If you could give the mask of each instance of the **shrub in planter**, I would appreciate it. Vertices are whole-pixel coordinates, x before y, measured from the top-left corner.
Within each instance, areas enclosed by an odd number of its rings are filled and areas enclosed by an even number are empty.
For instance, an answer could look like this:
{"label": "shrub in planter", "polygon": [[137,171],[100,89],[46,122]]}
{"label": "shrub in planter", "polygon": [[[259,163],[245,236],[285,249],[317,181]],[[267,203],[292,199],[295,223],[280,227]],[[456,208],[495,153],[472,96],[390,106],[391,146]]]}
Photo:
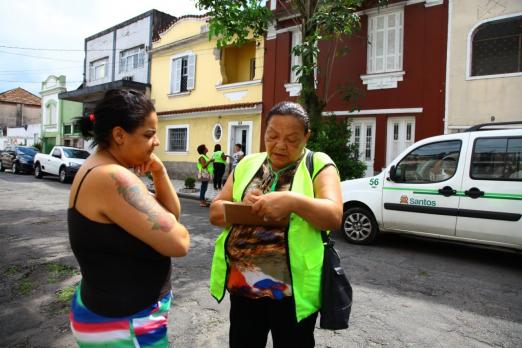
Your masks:
{"label": "shrub in planter", "polygon": [[185,188],[190,189],[194,189],[196,180],[194,177],[187,177],[184,182],[185,186]]}

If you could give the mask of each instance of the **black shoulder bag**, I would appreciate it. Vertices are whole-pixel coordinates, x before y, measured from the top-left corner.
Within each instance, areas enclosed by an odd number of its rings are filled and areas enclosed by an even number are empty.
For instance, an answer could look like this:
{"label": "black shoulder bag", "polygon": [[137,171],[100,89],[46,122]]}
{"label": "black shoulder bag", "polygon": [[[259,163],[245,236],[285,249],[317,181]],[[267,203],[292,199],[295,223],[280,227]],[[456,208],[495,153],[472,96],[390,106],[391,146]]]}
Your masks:
{"label": "black shoulder bag", "polygon": [[[351,311],[352,299],[352,288],[345,274],[340,262],[340,258],[338,253],[334,246],[335,243],[324,230],[321,234],[324,246],[324,256],[322,274],[322,305],[320,311],[320,329],[335,330],[345,329],[349,327],[349,319]],[[306,165],[312,179],[313,179],[313,152],[310,151],[307,155],[306,160]]]}

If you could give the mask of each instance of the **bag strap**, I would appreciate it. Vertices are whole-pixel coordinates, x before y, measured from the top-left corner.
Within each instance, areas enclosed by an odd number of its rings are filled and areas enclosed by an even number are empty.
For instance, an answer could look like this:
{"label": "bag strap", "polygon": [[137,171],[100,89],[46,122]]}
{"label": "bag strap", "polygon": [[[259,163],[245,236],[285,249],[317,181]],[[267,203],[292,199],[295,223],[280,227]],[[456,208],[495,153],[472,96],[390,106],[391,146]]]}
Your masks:
{"label": "bag strap", "polygon": [[[305,161],[306,161],[306,166],[311,178],[313,178],[314,166],[313,158],[314,154],[314,152],[313,151],[308,151]],[[321,233],[323,244],[328,247],[333,247],[335,243],[329,236],[327,232],[322,230]]]}

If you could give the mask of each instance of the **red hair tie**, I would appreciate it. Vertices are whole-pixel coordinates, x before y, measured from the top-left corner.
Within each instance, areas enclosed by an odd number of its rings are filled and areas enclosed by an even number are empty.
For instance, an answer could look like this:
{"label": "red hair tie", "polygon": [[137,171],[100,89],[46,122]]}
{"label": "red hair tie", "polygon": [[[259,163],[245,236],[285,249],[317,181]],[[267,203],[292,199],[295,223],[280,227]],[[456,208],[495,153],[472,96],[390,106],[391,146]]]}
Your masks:
{"label": "red hair tie", "polygon": [[89,116],[90,121],[94,123],[95,122],[95,118],[94,114],[91,113]]}

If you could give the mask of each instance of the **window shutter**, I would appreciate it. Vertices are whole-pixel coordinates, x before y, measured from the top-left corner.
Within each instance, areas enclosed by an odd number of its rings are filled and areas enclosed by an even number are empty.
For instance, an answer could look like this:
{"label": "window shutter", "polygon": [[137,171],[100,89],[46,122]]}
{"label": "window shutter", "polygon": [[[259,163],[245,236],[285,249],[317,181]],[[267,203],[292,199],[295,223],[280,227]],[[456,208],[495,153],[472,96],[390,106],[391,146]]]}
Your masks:
{"label": "window shutter", "polygon": [[142,49],[141,51],[140,49],[139,58],[138,67],[143,67],[144,65],[144,58],[145,54]]}
{"label": "window shutter", "polygon": [[171,82],[171,93],[176,94],[174,93],[179,93],[181,89],[181,58],[179,58],[172,61]]}
{"label": "window shutter", "polygon": [[126,64],[126,58],[122,57],[120,58],[119,67],[119,73],[125,72],[127,70],[125,64],[126,66],[125,62]]}
{"label": "window shutter", "polygon": [[302,35],[301,31],[295,31],[292,33],[292,37],[291,58],[292,56],[291,63],[291,81],[289,82],[298,82],[299,74],[292,68],[297,65],[302,65],[302,57],[299,55],[295,55],[293,52],[293,48],[301,44],[302,42]]}
{"label": "window shutter", "polygon": [[195,73],[196,55],[189,55],[188,58],[188,69],[187,86],[187,90],[193,90],[195,86]]}

